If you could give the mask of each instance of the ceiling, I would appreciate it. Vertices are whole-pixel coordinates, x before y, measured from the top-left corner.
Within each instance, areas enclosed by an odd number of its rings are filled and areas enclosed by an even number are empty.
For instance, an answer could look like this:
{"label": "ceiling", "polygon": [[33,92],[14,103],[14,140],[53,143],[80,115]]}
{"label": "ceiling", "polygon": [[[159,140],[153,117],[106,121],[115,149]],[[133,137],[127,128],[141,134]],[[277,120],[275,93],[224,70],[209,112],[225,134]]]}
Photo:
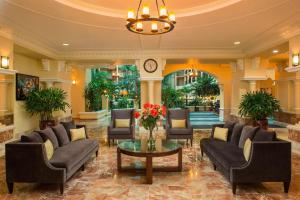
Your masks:
{"label": "ceiling", "polygon": [[[177,14],[177,23],[175,29],[170,33],[158,36],[142,36],[129,32],[125,27],[125,16],[128,8],[136,8],[139,0],[25,0],[0,0],[0,35],[12,38],[20,46],[28,48],[41,54],[50,57],[74,59],[87,58],[94,58],[101,56],[108,58],[108,54],[115,54],[116,56],[132,58],[142,52],[158,52],[163,56],[171,58],[183,58],[189,55],[201,58],[201,56],[213,55],[217,57],[225,55],[221,58],[235,58],[244,55],[253,55],[286,42],[290,38],[300,33],[300,0],[294,0],[183,0],[165,0],[168,8]],[[144,0],[149,5],[153,4],[154,0]],[[240,41],[241,45],[234,45],[233,41]],[[62,43],[69,43],[69,46],[63,46]]]}

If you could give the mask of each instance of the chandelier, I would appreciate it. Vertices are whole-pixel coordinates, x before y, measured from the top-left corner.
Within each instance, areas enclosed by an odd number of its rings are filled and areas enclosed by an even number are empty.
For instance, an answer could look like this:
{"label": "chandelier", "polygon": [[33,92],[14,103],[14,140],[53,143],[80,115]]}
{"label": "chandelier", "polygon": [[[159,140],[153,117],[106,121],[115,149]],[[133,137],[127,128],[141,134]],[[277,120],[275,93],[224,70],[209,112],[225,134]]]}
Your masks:
{"label": "chandelier", "polygon": [[159,5],[158,1],[160,0],[155,0],[155,5],[157,13],[157,16],[151,16],[150,13],[150,7],[147,5],[143,5],[142,10],[140,10],[143,0],[140,0],[139,3],[137,11],[136,10],[136,14],[133,9],[129,9],[128,11],[127,24],[126,26],[129,31],[139,34],[148,35],[154,35],[167,33],[173,30],[176,22],[175,14],[172,12],[168,12],[164,0],[161,0],[161,2]]}

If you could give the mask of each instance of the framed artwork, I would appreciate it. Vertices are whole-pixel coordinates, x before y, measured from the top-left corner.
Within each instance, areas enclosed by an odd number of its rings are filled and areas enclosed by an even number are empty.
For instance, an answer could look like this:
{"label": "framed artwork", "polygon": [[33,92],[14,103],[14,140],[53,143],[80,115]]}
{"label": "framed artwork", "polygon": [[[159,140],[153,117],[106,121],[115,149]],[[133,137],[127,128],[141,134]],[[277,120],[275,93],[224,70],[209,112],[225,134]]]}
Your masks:
{"label": "framed artwork", "polygon": [[38,89],[39,87],[39,77],[23,74],[17,73],[16,76],[16,100],[25,100],[29,92],[34,89]]}

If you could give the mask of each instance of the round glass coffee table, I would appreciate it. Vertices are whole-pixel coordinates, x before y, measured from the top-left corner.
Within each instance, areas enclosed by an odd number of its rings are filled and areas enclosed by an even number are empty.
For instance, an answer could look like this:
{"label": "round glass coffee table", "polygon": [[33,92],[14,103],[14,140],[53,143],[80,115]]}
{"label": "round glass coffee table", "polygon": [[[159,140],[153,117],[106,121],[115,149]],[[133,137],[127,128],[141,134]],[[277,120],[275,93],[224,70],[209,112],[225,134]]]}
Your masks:
{"label": "round glass coffee table", "polygon": [[[163,140],[157,143],[156,144],[155,150],[150,151],[141,140],[132,140],[128,141],[124,141],[118,144],[117,151],[117,167],[119,172],[133,172],[138,173],[142,172],[146,173],[146,184],[152,184],[153,176],[153,172],[178,172],[182,171],[182,146],[176,142],[171,141]],[[124,154],[129,156],[138,157],[146,157],[146,164],[145,168],[138,168],[122,167],[122,163],[121,154]],[[163,157],[172,155],[174,154],[178,154],[178,165],[174,167],[168,166],[170,167],[153,167],[153,157]]]}

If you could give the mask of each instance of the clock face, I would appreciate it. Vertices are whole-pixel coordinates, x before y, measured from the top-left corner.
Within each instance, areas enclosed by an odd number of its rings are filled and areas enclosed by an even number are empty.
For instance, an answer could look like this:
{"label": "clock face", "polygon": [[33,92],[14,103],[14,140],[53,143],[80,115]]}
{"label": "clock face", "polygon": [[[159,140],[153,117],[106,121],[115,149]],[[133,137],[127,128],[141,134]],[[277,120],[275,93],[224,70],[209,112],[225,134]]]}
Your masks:
{"label": "clock face", "polygon": [[158,66],[157,62],[153,59],[147,59],[144,63],[144,67],[145,71],[149,72],[147,73],[152,73],[156,71]]}

